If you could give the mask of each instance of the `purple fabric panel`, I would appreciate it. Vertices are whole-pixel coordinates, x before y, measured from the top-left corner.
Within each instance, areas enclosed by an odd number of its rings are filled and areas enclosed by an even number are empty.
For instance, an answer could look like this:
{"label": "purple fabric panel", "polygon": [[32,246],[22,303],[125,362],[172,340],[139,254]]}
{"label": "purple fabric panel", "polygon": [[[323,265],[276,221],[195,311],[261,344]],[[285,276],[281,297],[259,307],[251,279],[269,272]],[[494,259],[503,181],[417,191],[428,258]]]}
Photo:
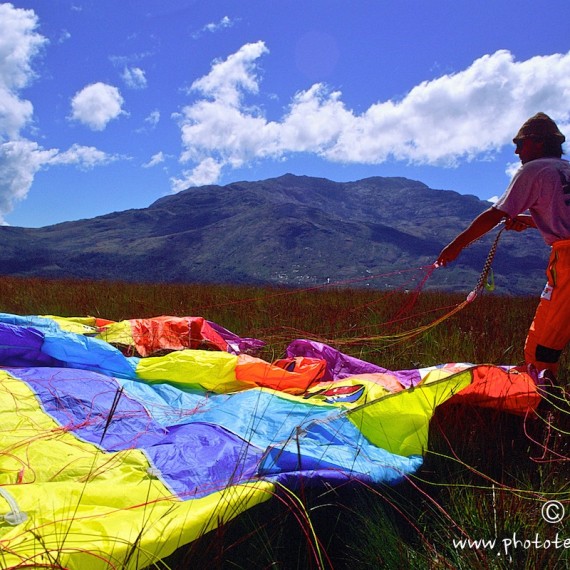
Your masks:
{"label": "purple fabric panel", "polygon": [[160,470],[162,480],[183,499],[191,499],[224,489],[231,485],[250,480],[256,477],[257,468],[262,456],[262,451],[220,426],[207,423],[195,422],[168,428],[168,433],[159,443],[143,449],[156,468]]}
{"label": "purple fabric panel", "polygon": [[230,350],[228,352],[239,354],[240,353],[254,353],[262,348],[267,344],[264,341],[252,338],[242,338],[221,326],[211,321],[206,321],[229,345]]}
{"label": "purple fabric panel", "polygon": [[58,366],[62,363],[55,358],[43,353],[42,348],[44,341],[44,334],[38,330],[4,323],[0,323],[0,366]]}
{"label": "purple fabric panel", "polygon": [[299,339],[292,342],[287,348],[287,357],[303,356],[322,359],[326,361],[327,365],[327,380],[333,380],[340,379],[357,374],[383,372],[388,372],[385,368],[367,362],[345,354],[325,344],[308,340]]}
{"label": "purple fabric panel", "polygon": [[376,365],[345,354],[325,344],[309,340],[299,339],[292,342],[287,348],[287,357],[303,356],[324,359],[327,364],[324,380],[337,380],[358,374],[371,373],[390,373],[406,388],[417,384],[421,380],[418,370],[391,371]]}
{"label": "purple fabric panel", "polygon": [[94,372],[65,368],[29,368],[25,369],[8,369],[9,373],[27,383],[36,393],[41,402],[43,409],[59,423],[85,441],[98,445],[108,451],[114,451],[151,445],[159,441],[165,435],[165,429],[152,419],[142,404],[122,393],[112,415],[111,411],[119,389],[117,382],[113,379]]}
{"label": "purple fabric panel", "polygon": [[304,489],[322,488],[330,490],[331,486],[334,487],[344,486],[349,484],[355,487],[364,483],[371,484],[377,483],[370,477],[360,474],[357,479],[353,473],[337,470],[324,469],[320,470],[304,470],[293,472],[282,472],[272,475],[268,475],[264,474],[264,479],[270,480],[278,482],[286,488],[293,491]]}
{"label": "purple fabric panel", "polygon": [[421,379],[420,373],[416,369],[393,371],[391,372],[405,388],[415,386],[420,383]]}

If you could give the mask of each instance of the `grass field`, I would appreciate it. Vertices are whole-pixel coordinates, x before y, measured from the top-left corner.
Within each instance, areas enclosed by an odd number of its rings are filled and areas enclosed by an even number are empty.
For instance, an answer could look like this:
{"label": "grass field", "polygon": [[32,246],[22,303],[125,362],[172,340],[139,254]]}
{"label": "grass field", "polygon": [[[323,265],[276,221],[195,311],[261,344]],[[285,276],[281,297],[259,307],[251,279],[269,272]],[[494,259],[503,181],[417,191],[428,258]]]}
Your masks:
{"label": "grass field", "polygon": [[[538,419],[522,418],[484,409],[443,405],[438,409],[430,427],[430,445],[421,471],[397,487],[370,488],[360,485],[314,490],[255,508],[170,557],[160,568],[403,568],[504,569],[567,568],[570,564],[570,411],[564,401],[555,399],[548,425],[544,412]],[[70,316],[90,315],[115,320],[163,315],[200,316],[219,324],[241,336],[259,338],[268,343],[261,357],[269,361],[282,357],[286,344],[299,337],[323,341],[347,353],[395,371],[450,362],[521,365],[524,339],[536,305],[535,298],[513,298],[485,293],[461,311],[433,328],[427,327],[459,304],[466,296],[432,292],[415,293],[414,283],[399,285],[395,292],[329,287],[300,290],[204,285],[167,285],[0,278],[0,312]],[[551,498],[563,502],[567,515],[560,523],[550,524],[541,516],[542,505]],[[564,356],[559,381],[569,383],[568,359]],[[422,334],[396,337],[419,328]]]}

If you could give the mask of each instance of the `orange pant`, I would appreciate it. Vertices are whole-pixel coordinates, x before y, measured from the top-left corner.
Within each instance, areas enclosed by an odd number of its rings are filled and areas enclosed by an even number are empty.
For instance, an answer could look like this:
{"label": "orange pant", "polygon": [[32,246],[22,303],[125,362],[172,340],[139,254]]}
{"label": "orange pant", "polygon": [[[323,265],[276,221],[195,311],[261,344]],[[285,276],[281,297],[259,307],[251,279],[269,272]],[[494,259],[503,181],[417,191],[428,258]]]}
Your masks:
{"label": "orange pant", "polygon": [[547,284],[543,292],[527,337],[525,345],[525,358],[527,363],[532,363],[539,371],[547,369],[556,374],[560,355],[562,351],[570,341],[570,240],[554,242],[547,269]]}

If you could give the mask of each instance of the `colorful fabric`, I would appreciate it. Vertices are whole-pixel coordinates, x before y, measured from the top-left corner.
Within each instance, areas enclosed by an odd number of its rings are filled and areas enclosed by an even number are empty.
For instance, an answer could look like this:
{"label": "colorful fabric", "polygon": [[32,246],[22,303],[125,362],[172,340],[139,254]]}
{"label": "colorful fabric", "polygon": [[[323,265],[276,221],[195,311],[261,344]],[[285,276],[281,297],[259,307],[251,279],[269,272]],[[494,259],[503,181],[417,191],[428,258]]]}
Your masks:
{"label": "colorful fabric", "polygon": [[[125,354],[124,334],[115,335],[117,346],[103,340],[102,329],[112,329],[113,322],[81,318],[43,317],[0,314],[0,549],[4,567],[59,565],[69,569],[140,568],[151,564],[257,504],[275,497],[280,488],[351,481],[394,484],[418,470],[428,442],[429,421],[436,408],[445,401],[489,406],[524,414],[538,406],[539,397],[530,376],[514,368],[456,363],[396,373],[344,355],[328,346],[298,339],[289,346],[286,358],[270,363],[242,353],[239,349],[263,344],[226,332],[231,342],[207,344],[212,350],[177,348],[176,329],[184,339],[196,318],[187,318],[181,327],[169,327],[168,343],[160,342],[160,355],[142,357]],[[147,331],[163,330],[166,316],[144,327]],[[226,329],[209,323],[218,334]],[[124,322],[116,330],[126,331]]]}

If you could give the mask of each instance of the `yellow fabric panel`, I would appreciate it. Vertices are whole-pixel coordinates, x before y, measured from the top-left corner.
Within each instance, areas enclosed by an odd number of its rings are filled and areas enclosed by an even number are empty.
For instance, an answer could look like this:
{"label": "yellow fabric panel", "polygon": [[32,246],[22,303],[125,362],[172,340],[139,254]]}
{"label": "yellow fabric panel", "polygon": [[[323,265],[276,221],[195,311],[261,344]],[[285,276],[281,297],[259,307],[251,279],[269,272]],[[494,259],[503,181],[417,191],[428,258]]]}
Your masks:
{"label": "yellow fabric panel", "polygon": [[[12,526],[0,523],[0,566],[10,568],[24,562],[47,565],[57,559],[62,568],[76,570],[141,569],[171,554],[178,548],[191,542],[257,504],[269,499],[274,495],[274,485],[264,481],[229,487],[223,491],[210,494],[202,498],[184,501],[167,494],[166,488],[158,481],[147,478],[127,485],[113,481],[38,483],[27,485],[9,485],[4,487],[14,498],[22,511],[28,514],[29,519],[20,525]],[[0,510],[4,513],[4,499],[0,498]]]}
{"label": "yellow fabric panel", "polygon": [[25,383],[14,378],[4,371],[0,371],[0,444],[3,451],[0,455],[0,484],[31,484],[44,481],[55,483],[77,479],[84,482],[91,479],[104,480],[112,479],[117,485],[137,483],[143,478],[148,478],[147,471],[150,465],[144,454],[138,450],[130,450],[113,453],[105,453],[92,444],[80,440],[61,426],[50,416],[43,412],[35,395]]}
{"label": "yellow fabric panel", "polygon": [[235,372],[237,361],[237,356],[228,353],[199,350],[183,350],[156,357],[148,357],[140,360],[136,372],[138,378],[150,382],[166,382],[182,388],[199,388],[220,393],[227,393],[243,389],[250,385],[237,380]]}
{"label": "yellow fabric panel", "polygon": [[133,346],[134,342],[132,332],[132,327],[130,321],[124,319],[123,321],[115,322],[106,325],[97,336],[97,338],[114,345],[120,345]]}
{"label": "yellow fabric panel", "polygon": [[93,334],[97,333],[96,319],[93,317],[63,317],[51,315],[41,315],[45,318],[49,318],[56,322],[62,330],[78,334]]}
{"label": "yellow fabric panel", "polygon": [[379,399],[352,409],[347,413],[350,419],[372,443],[393,453],[405,456],[423,454],[427,446],[429,423],[435,408],[471,383],[471,374],[469,370],[450,376],[437,370],[428,375],[418,386]]}
{"label": "yellow fabric panel", "polygon": [[[51,565],[56,558],[61,567],[79,570],[96,570],[114,567],[134,569],[143,567],[154,562],[216,527],[221,522],[230,520],[248,508],[271,498],[274,488],[272,484],[264,482],[235,486],[199,499],[180,501],[153,474],[146,456],[137,449],[108,454],[68,433],[42,411],[35,396],[26,384],[0,370],[0,484],[15,500],[20,510],[28,515],[28,520],[13,527],[0,518],[0,565],[7,568],[22,564]],[[0,495],[0,515],[8,514],[11,505]],[[134,554],[126,566],[126,560],[134,548]]]}

